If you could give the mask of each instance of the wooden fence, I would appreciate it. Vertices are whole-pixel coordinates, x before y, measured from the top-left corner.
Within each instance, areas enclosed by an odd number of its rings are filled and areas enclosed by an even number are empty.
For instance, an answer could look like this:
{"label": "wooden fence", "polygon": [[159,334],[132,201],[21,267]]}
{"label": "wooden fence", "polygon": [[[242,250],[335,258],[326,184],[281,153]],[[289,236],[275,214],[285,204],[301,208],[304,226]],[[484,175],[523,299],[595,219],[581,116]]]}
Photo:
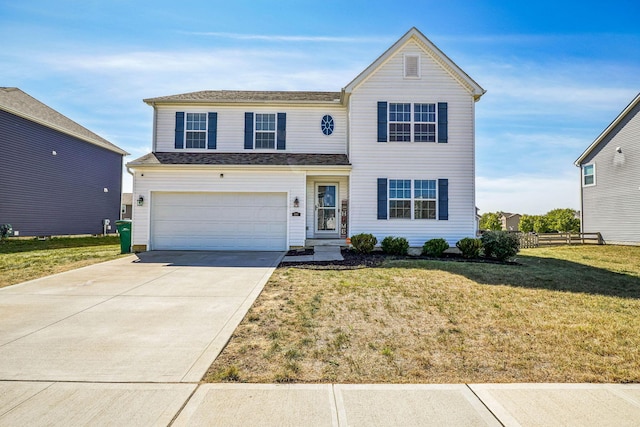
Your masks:
{"label": "wooden fence", "polygon": [[583,245],[587,244],[600,245],[604,244],[601,234],[598,232],[596,233],[544,233],[540,234],[530,233],[518,233],[520,244],[520,248],[533,248],[543,246],[572,245]]}

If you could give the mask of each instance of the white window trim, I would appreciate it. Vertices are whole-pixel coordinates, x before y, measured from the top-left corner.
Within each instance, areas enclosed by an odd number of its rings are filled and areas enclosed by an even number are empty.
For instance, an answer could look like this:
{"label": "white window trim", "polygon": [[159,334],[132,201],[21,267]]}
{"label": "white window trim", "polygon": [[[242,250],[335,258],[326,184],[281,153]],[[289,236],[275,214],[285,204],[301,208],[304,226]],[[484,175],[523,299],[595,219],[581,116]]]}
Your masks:
{"label": "white window trim", "polygon": [[[404,79],[414,80],[416,79],[420,79],[421,77],[421,58],[420,54],[404,54],[403,57],[403,75]],[[407,59],[411,57],[412,58],[417,58],[417,75],[413,76],[411,76],[407,75]]]}
{"label": "white window trim", "polygon": [[[408,143],[429,144],[438,143],[438,102],[423,102],[389,101],[387,104],[387,138],[389,143],[395,143],[404,144]],[[435,106],[435,118],[434,122],[419,122],[415,121],[415,104],[430,104]],[[415,141],[415,124],[434,124],[435,129],[434,136],[434,141]],[[407,121],[398,122],[400,121],[391,121],[391,104],[410,104],[410,121],[406,122]],[[391,124],[400,124],[410,124],[410,141],[391,141]]]}
{"label": "white window trim", "polygon": [[[387,216],[388,220],[392,220],[405,221],[409,220],[414,221],[435,221],[439,220],[439,207],[438,180],[429,178],[416,178],[412,179],[402,178],[389,178],[387,181]],[[426,181],[435,181],[436,185],[435,192],[436,190],[435,199],[416,199],[415,194],[415,180]],[[390,198],[391,184],[389,183],[393,180],[410,180],[410,187],[411,195],[410,199],[402,198]],[[415,218],[415,200],[424,201],[435,200],[435,218]],[[411,218],[401,218],[391,217],[391,200],[395,201],[402,200],[410,200],[410,206]]]}
{"label": "white window trim", "polygon": [[[259,112],[254,114],[253,137],[253,150],[263,150],[268,151],[277,150],[278,139],[278,114],[270,112]],[[274,131],[257,130],[257,114],[264,115],[273,115],[274,117],[275,128]],[[274,148],[257,147],[257,132],[266,133],[274,133]]]}
{"label": "white window trim", "polygon": [[[590,163],[588,164],[584,164],[581,169],[581,181],[582,187],[591,187],[596,185],[596,164],[594,163]],[[585,184],[585,176],[584,172],[586,166],[593,166],[593,175],[592,173],[593,179],[593,183],[591,184]]]}
{"label": "white window trim", "polygon": [[[207,150],[208,142],[209,144],[208,138],[209,122],[208,113],[200,111],[189,111],[185,112],[184,121],[184,127],[183,150],[200,150],[204,151]],[[187,120],[188,114],[205,114],[205,130],[187,130]],[[204,133],[205,137],[205,142],[203,148],[187,147],[187,136],[189,132],[200,133]]]}

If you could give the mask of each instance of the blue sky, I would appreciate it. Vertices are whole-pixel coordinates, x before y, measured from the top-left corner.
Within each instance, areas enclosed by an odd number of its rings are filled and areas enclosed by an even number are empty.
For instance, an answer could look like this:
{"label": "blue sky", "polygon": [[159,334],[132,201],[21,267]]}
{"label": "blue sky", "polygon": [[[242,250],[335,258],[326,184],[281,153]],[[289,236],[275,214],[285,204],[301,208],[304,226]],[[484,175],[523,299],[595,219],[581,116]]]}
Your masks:
{"label": "blue sky", "polygon": [[[640,2],[625,0],[611,2],[544,0],[534,2],[478,1],[278,1],[136,1],[114,0],[54,1],[33,0],[20,2],[0,0],[0,86],[16,86],[131,153],[127,161],[151,151],[152,111],[141,99],[200,90],[234,89],[259,90],[340,90],[409,29],[415,26],[488,91],[476,105],[477,204],[482,212],[499,210],[535,214],[559,207],[579,208],[579,171],[572,163],[640,91]],[[131,190],[131,178],[124,174],[124,191]]]}

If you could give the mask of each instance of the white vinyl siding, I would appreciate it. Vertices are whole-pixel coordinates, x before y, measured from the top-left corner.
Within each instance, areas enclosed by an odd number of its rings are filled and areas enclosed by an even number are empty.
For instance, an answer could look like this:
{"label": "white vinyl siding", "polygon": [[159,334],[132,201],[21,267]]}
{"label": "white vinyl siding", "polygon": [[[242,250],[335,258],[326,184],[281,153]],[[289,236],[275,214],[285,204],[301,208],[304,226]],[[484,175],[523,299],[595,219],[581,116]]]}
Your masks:
{"label": "white vinyl siding", "polygon": [[[251,105],[234,106],[230,105],[217,105],[209,107],[197,106],[157,106],[156,118],[157,124],[153,151],[158,152],[189,151],[188,149],[176,150],[174,146],[175,134],[175,111],[194,112],[201,112],[205,109],[217,112],[217,141],[216,152],[244,152],[244,126],[245,112],[252,112],[256,114],[270,114],[276,112],[286,113],[286,152],[296,153],[347,154],[347,115],[346,108],[334,105],[320,106],[310,106],[288,105],[268,106],[270,107]],[[331,115],[334,120],[334,132],[330,135],[326,135],[322,132],[321,125],[322,118],[326,115]]]}
{"label": "white vinyl siding", "polygon": [[[442,237],[452,246],[461,238],[475,236],[476,224],[475,215],[474,100],[469,90],[438,63],[414,40],[410,40],[358,86],[354,90],[350,99],[350,161],[354,165],[350,180],[350,234],[371,233],[380,239],[390,235],[406,237],[412,246],[421,246],[429,238]],[[422,180],[426,177],[448,178],[448,221],[377,220],[377,178],[397,178],[400,170],[402,179]],[[406,103],[418,104],[448,102],[448,144],[417,144],[377,143],[377,102],[382,101],[392,102],[399,99]],[[403,78],[405,54],[420,55],[421,79],[415,80]]]}

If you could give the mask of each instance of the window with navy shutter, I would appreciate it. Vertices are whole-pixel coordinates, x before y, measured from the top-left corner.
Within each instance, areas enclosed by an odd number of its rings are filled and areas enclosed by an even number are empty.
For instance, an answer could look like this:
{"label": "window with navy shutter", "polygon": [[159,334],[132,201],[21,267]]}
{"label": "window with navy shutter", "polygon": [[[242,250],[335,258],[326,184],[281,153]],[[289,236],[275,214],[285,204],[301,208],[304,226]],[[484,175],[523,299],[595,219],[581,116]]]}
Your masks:
{"label": "window with navy shutter", "polygon": [[387,106],[387,102],[381,102],[378,102],[377,113],[378,111],[377,118],[378,116],[377,129],[377,135],[378,133],[377,142],[387,142],[387,118],[388,120],[387,113],[388,108]]}
{"label": "window with navy shutter", "polygon": [[277,113],[277,150],[286,150],[286,113]]}
{"label": "window with navy shutter", "polygon": [[253,126],[253,122],[254,114],[251,112],[245,112],[245,122],[244,149],[253,149],[253,137],[254,133]]}
{"label": "window with navy shutter", "polygon": [[445,101],[438,104],[438,143],[448,143],[448,105]]}
{"label": "window with navy shutter", "polygon": [[176,149],[180,149],[184,148],[184,118],[185,112],[176,112],[175,117],[175,139],[174,146]]}
{"label": "window with navy shutter", "polygon": [[378,207],[377,218],[386,220],[388,218],[387,213],[388,212],[387,207],[387,178],[378,178],[377,183],[377,193]]}
{"label": "window with navy shutter", "polygon": [[438,220],[448,220],[448,179],[438,179]]}
{"label": "window with navy shutter", "polygon": [[208,112],[208,120],[207,143],[207,149],[216,149],[217,141],[217,112]]}

